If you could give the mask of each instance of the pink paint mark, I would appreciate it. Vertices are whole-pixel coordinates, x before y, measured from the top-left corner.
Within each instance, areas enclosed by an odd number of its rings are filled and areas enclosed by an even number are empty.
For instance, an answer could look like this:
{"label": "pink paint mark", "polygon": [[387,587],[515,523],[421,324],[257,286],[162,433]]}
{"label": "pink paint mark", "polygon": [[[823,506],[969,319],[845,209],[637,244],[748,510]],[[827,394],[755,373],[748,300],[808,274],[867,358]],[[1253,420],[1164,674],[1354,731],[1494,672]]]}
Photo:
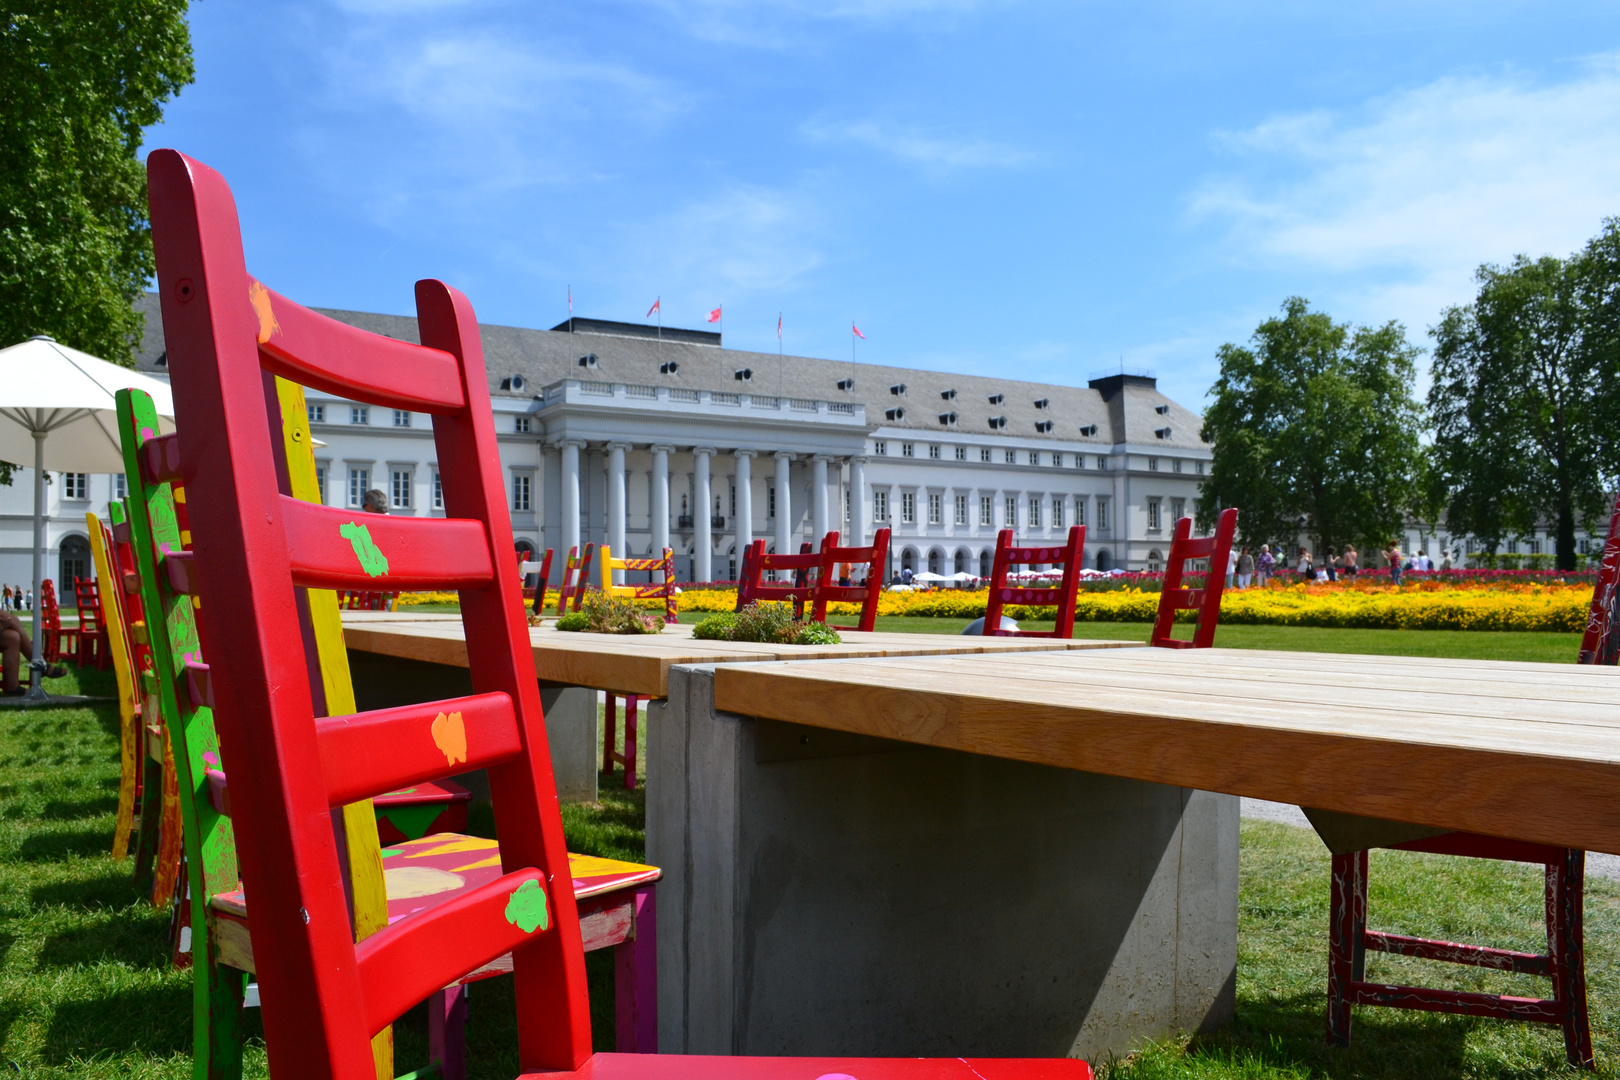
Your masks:
{"label": "pink paint mark", "polygon": [[140,433],[142,441],[149,440],[156,437],[156,433],[151,427],[143,427]]}
{"label": "pink paint mark", "polygon": [[203,760],[210,765],[219,765],[219,760],[216,754],[211,751],[205,751],[203,755]]}
{"label": "pink paint mark", "polygon": [[974,1076],[979,1078],[979,1080],[985,1080],[982,1074],[964,1059],[959,1057],[958,1060],[973,1073]]}
{"label": "pink paint mark", "polygon": [[846,1073],[826,1073],[816,1078],[816,1080],[856,1080],[858,1079]]}

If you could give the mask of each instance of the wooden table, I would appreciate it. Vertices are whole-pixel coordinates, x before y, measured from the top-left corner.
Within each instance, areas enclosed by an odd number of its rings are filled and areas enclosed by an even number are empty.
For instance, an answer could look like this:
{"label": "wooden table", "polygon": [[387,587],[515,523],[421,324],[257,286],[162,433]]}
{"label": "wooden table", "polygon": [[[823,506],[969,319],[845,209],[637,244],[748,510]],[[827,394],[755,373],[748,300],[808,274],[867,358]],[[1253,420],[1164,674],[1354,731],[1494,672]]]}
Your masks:
{"label": "wooden table", "polygon": [[[669,669],[678,665],[780,660],[839,659],[1128,648],[1143,642],[1091,639],[991,638],[945,634],[846,631],[839,645],[783,645],[694,639],[692,624],[673,624],[657,635],[611,635],[558,631],[550,621],[530,630],[536,673],[542,681],[655,698],[667,697]],[[460,616],[356,611],[343,613],[346,642],[350,650],[465,668],[467,661]]]}
{"label": "wooden table", "polygon": [[1004,758],[1292,803],[1391,820],[1620,853],[1620,668],[1218,649],[1177,651],[1144,649],[1005,657],[921,657],[898,664],[882,660],[721,668],[715,677],[715,705],[722,710]]}
{"label": "wooden table", "polygon": [[1236,960],[1238,794],[1372,817],[1620,852],[1620,669],[1278,652],[1134,649],[757,663],[678,669],[649,733],[649,771],[681,780],[648,787],[648,860],[665,868],[660,905],[660,1047],[669,1051],[790,1053],[813,1043],[842,1052],[1063,1054],[1125,1053],[1137,1040],[1227,1020]]}
{"label": "wooden table", "polygon": [[[672,625],[655,635],[606,635],[560,631],[550,622],[530,629],[536,675],[542,683],[542,699],[560,796],[569,801],[594,801],[597,796],[597,691],[657,698],[667,697],[670,669],[680,665],[757,661],[906,656],[1130,647],[1138,643],[1108,640],[970,637],[950,634],[873,633],[846,632],[843,644],[799,646],[696,640],[689,624]],[[459,613],[344,611],[343,620],[358,700],[363,707],[375,708],[470,692],[465,638]]]}

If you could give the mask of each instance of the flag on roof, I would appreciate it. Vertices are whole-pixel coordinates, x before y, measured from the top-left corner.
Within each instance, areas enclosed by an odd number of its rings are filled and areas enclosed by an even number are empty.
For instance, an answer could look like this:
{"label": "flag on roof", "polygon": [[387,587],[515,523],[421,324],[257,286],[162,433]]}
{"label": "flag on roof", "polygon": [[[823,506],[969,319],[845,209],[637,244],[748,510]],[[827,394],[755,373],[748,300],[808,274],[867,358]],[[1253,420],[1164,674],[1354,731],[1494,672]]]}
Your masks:
{"label": "flag on roof", "polygon": [[653,313],[661,310],[661,297],[654,301],[655,302],[649,309],[645,317],[651,317]]}
{"label": "flag on roof", "polygon": [[857,325],[852,322],[852,330],[854,335],[864,340],[866,339],[866,335],[860,331]]}
{"label": "flag on roof", "polygon": [[779,316],[777,330],[777,334],[780,342],[782,334],[783,327],[781,314],[779,312]]}
{"label": "flag on roof", "polygon": [[710,312],[707,321],[710,323],[715,323],[720,321],[722,316],[722,307],[718,306]]}

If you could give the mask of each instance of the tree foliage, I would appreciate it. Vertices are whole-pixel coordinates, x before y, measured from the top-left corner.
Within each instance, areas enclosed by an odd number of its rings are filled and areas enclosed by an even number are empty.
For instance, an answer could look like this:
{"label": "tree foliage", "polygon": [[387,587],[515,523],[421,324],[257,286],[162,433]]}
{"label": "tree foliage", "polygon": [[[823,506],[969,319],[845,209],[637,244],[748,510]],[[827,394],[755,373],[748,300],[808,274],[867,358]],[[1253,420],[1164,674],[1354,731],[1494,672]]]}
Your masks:
{"label": "tree foliage", "polygon": [[1399,531],[1420,479],[1422,412],[1411,391],[1418,348],[1410,344],[1400,323],[1351,329],[1295,297],[1284,302],[1281,315],[1260,323],[1249,347],[1227,344],[1219,348],[1220,377],[1210,392],[1214,402],[1206,412],[1202,438],[1214,445],[1211,476],[1201,488],[1200,527],[1210,528],[1220,507],[1238,507],[1240,535],[1249,543],[1295,536],[1303,528],[1320,550],[1352,541],[1378,545]]}
{"label": "tree foliage", "polygon": [[1428,398],[1436,423],[1435,459],[1448,493],[1448,521],[1453,531],[1473,533],[1493,551],[1504,538],[1531,533],[1544,521],[1554,530],[1558,568],[1575,568],[1575,531],[1583,519],[1600,520],[1620,462],[1615,423],[1620,419],[1617,343],[1620,339],[1620,220],[1611,219],[1586,248],[1566,259],[1517,257],[1509,266],[1483,265],[1475,275],[1480,288],[1473,304],[1448,309],[1431,333],[1435,341],[1434,381]]}
{"label": "tree foliage", "polygon": [[194,77],[185,0],[20,0],[0,15],[0,347],[40,333],[114,362],[129,363],[143,324],[130,305],[154,271],[143,168],[137,156],[144,128],[160,121],[163,105]]}

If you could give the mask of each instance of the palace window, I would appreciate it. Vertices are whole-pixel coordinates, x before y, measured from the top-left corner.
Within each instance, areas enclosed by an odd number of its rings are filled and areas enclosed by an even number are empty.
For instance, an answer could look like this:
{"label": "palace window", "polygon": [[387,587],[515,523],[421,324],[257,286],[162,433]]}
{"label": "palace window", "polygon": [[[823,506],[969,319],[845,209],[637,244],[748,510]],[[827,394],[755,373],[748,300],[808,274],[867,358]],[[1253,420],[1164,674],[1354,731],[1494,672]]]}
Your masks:
{"label": "palace window", "polygon": [[960,461],[967,461],[967,447],[959,446],[956,447],[954,452],[955,460]]}
{"label": "palace window", "polygon": [[902,456],[908,458],[914,457],[914,444],[909,442],[904,442],[901,444]]}
{"label": "palace window", "polygon": [[941,456],[941,448],[938,444],[929,446],[929,459],[939,460]]}
{"label": "palace window", "polygon": [[1042,501],[1039,496],[1031,495],[1028,500],[1028,528],[1033,529],[1041,528],[1042,513],[1041,506]]}
{"label": "palace window", "polygon": [[393,469],[391,473],[390,507],[394,509],[407,509],[411,507],[412,470],[406,469]]}
{"label": "palace window", "polygon": [[980,496],[980,526],[989,527],[993,525],[993,500],[991,496]]}
{"label": "palace window", "polygon": [[439,470],[434,470],[432,476],[432,505],[434,509],[444,510],[444,502],[442,480]]}
{"label": "palace window", "polygon": [[1054,528],[1061,529],[1065,527],[1065,505],[1066,499],[1059,497],[1052,500],[1052,524]]}
{"label": "palace window", "polygon": [[395,427],[412,427],[412,415],[410,411],[396,409],[392,411],[393,415],[392,424]]}
{"label": "palace window", "polygon": [[910,492],[902,492],[901,519],[903,524],[913,524],[916,520],[915,494]]}
{"label": "palace window", "polygon": [[532,510],[532,479],[528,474],[514,473],[513,478],[513,495],[512,510],[522,512],[528,512]]}
{"label": "palace window", "polygon": [[310,423],[325,423],[325,407],[324,403],[306,403],[307,418]]}
{"label": "palace window", "polygon": [[874,456],[887,456],[887,444],[885,440],[874,440]]}
{"label": "palace window", "polygon": [[1006,515],[1004,523],[1005,528],[1017,529],[1018,507],[1018,501],[1016,497],[1010,496],[1005,499],[1005,507]]}
{"label": "palace window", "polygon": [[958,494],[954,498],[954,523],[957,525],[966,525],[968,512],[967,496]]}
{"label": "palace window", "polygon": [[1100,533],[1109,531],[1109,503],[1107,499],[1099,497],[1097,501],[1097,527]]}
{"label": "palace window", "polygon": [[67,472],[62,474],[64,485],[62,498],[70,500],[84,500],[88,498],[88,474],[82,473]]}
{"label": "palace window", "polygon": [[928,519],[930,524],[942,524],[942,496],[937,493],[929,493],[928,498]]}
{"label": "palace window", "polygon": [[1161,500],[1155,498],[1147,500],[1148,522],[1148,531],[1157,533],[1161,528]]}
{"label": "palace window", "polygon": [[[874,520],[878,522],[885,522],[889,521],[888,498],[887,492],[881,491],[873,491]],[[774,504],[774,491],[773,493],[773,506]]]}
{"label": "palace window", "polygon": [[369,425],[369,407],[365,406],[352,406],[350,412],[351,414],[350,423],[357,425]]}
{"label": "palace window", "polygon": [[348,494],[347,503],[350,508],[360,508],[363,504],[364,496],[370,485],[369,469],[351,467],[348,471]]}

